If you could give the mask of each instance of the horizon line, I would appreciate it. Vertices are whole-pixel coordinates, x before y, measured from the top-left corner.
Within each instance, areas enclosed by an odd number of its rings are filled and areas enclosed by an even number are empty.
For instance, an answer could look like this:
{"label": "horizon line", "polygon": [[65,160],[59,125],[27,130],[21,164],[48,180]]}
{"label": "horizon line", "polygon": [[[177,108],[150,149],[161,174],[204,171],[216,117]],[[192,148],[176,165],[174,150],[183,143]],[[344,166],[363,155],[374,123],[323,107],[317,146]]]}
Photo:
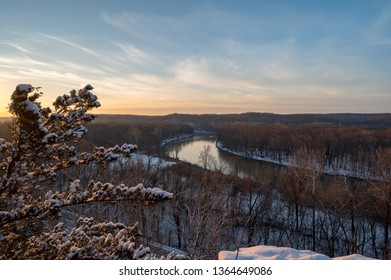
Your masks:
{"label": "horizon line", "polygon": [[[234,113],[178,113],[176,112],[172,113],[155,115],[147,114],[142,114],[120,113],[96,113],[93,115],[100,116],[130,116],[153,117],[161,117],[173,115],[192,115],[196,116],[211,115],[233,115],[256,114],[260,114],[281,115],[285,116],[294,115],[336,115],[340,114],[353,115],[386,115],[391,114],[391,112],[334,112],[324,113],[318,112],[296,113],[282,113],[266,112],[246,111],[248,112]],[[13,117],[10,115],[8,116],[0,116],[0,119],[9,119]]]}

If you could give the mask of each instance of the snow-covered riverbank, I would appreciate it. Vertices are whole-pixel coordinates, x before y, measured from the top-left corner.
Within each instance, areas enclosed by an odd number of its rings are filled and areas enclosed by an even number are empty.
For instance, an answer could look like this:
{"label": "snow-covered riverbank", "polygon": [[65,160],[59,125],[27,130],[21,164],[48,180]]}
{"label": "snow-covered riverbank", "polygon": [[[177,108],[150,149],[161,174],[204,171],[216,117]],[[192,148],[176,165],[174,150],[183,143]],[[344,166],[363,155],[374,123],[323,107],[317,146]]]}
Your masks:
{"label": "snow-covered riverbank", "polygon": [[[221,150],[235,155],[253,160],[262,161],[280,165],[294,167],[293,159],[290,157],[282,157],[277,160],[271,157],[263,156],[253,153],[249,151],[235,151],[230,149],[226,147],[222,141],[216,141],[216,147]],[[331,166],[326,166],[319,171],[325,174],[335,176],[346,176],[359,179],[380,180],[379,177],[371,176],[368,171],[359,174],[350,167],[352,165],[346,164],[344,168],[335,168]]]}
{"label": "snow-covered riverbank", "polygon": [[215,136],[215,133],[210,131],[200,130],[196,130],[192,133],[188,134],[180,134],[163,140],[160,145],[162,147],[166,145],[174,142],[178,142],[187,140],[191,139],[195,137]]}

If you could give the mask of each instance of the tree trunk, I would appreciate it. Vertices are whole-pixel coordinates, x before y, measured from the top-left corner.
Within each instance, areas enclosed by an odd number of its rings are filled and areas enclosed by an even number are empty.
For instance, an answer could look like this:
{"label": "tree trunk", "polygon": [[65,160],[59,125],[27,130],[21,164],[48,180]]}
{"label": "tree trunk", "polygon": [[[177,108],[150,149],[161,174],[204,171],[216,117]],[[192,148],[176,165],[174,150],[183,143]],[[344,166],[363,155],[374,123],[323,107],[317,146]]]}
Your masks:
{"label": "tree trunk", "polygon": [[386,260],[390,258],[389,245],[389,225],[390,215],[390,205],[388,204],[385,221],[384,226],[384,235],[383,254],[383,258]]}
{"label": "tree trunk", "polygon": [[182,249],[182,231],[180,219],[180,215],[174,212],[174,219],[176,227],[178,247],[180,249]]}

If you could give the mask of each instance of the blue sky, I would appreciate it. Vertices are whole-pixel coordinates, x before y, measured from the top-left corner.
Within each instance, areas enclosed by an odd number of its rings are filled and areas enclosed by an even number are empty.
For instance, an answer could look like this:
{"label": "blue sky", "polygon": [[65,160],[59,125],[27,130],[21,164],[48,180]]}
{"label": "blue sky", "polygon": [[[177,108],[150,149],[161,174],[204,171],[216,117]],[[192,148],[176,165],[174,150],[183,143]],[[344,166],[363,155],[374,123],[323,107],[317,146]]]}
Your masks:
{"label": "blue sky", "polygon": [[103,106],[95,113],[143,114],[158,115],[173,113],[237,113],[250,111],[283,113],[344,112],[390,112],[391,98],[391,1],[228,1],[148,1],[123,1],[119,0],[105,1],[34,1],[2,0],[0,4],[0,116],[5,116],[10,95],[18,83],[27,83],[41,87],[45,94],[41,102],[47,106],[59,95],[91,83]]}

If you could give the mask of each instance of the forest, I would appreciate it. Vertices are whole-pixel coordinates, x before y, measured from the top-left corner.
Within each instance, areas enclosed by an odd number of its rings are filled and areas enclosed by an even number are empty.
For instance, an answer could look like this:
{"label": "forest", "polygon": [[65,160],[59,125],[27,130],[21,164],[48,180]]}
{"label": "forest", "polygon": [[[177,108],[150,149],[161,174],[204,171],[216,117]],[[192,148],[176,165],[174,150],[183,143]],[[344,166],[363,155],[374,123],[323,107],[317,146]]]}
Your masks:
{"label": "forest", "polygon": [[[57,99],[54,112],[49,112],[36,101],[39,97],[34,88],[20,88],[15,91],[11,108],[14,122],[0,121],[0,158],[1,162],[0,213],[0,259],[70,259],[99,258],[144,259],[159,258],[216,259],[219,251],[263,244],[312,250],[332,257],[356,253],[379,259],[390,259],[391,187],[391,128],[388,114],[292,115],[281,115],[252,113],[236,115],[172,115],[160,117],[103,115],[97,117],[86,112],[99,105],[89,86]],[[200,130],[213,131],[222,148],[249,158],[264,159],[289,166],[274,183],[266,181],[256,172],[244,178],[202,168],[166,157],[162,144],[166,140],[192,135]],[[324,182],[323,177],[326,172],[334,179]]]}

